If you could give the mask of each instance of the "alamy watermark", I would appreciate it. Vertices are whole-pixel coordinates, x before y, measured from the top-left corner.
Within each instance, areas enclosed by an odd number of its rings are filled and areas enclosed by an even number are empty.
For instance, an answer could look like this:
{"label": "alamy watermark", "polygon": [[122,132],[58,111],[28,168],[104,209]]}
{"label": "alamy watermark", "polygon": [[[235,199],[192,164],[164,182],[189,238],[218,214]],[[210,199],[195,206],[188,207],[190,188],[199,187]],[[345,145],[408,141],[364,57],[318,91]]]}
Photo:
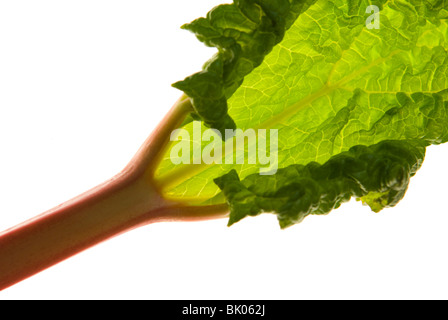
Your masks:
{"label": "alamy watermark", "polygon": [[380,29],[380,10],[378,6],[374,5],[371,5],[366,8],[366,13],[368,14],[372,14],[367,18],[366,23],[366,27],[369,29]]}
{"label": "alamy watermark", "polygon": [[200,121],[194,121],[193,124],[192,136],[187,129],[177,129],[172,132],[170,138],[171,141],[179,141],[172,148],[170,152],[170,158],[173,164],[251,164],[260,166],[259,174],[264,175],[271,175],[276,173],[278,168],[278,129],[272,129],[268,130],[264,129],[249,129],[245,130],[239,129],[234,130],[230,129],[225,129],[225,136],[223,137],[220,132],[214,129],[203,130]]}

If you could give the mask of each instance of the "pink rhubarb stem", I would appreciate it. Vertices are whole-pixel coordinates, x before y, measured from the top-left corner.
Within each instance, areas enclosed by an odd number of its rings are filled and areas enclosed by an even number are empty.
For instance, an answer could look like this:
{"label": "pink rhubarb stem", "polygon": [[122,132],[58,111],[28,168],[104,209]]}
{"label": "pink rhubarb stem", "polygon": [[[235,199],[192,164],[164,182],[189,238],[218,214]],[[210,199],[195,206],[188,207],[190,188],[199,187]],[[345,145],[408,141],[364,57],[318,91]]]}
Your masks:
{"label": "pink rhubarb stem", "polygon": [[164,201],[152,190],[150,185],[134,177],[125,175],[120,175],[107,182],[61,205],[34,218],[7,230],[0,234],[0,290],[10,286],[19,281],[45,269],[107,239],[144,224],[157,221],[157,210],[164,206]]}
{"label": "pink rhubarb stem", "polygon": [[171,110],[123,171],[113,178],[77,197],[25,222],[0,233],[0,291],[76,254],[110,238],[138,227],[156,222],[167,221],[194,221],[227,217],[228,205],[190,207],[164,199],[153,182],[152,175],[169,140],[169,135],[183,120],[189,106],[189,99],[182,97]]}

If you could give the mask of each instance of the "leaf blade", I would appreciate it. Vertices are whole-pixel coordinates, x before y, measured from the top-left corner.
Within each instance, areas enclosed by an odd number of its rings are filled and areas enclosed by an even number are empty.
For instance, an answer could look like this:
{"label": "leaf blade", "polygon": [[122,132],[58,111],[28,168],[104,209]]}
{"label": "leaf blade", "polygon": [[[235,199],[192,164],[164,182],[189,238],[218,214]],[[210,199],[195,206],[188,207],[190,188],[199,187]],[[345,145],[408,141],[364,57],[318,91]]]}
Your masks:
{"label": "leaf blade", "polygon": [[[306,8],[290,26],[280,42],[264,57],[262,63],[245,76],[241,84],[227,99],[228,114],[240,129],[277,129],[279,138],[279,164],[281,169],[315,162],[322,165],[334,157],[357,146],[372,146],[385,141],[419,141],[425,145],[445,143],[448,139],[448,51],[448,25],[445,14],[448,6],[445,0],[434,4],[417,0],[407,2],[397,1],[377,1],[381,11],[381,29],[367,29],[365,22],[368,15],[365,10],[371,1],[320,0]],[[212,203],[225,201],[220,189],[213,181],[233,170],[241,181],[258,172],[261,164],[170,165],[168,156],[158,174],[162,181],[168,181],[173,177],[179,177],[164,190],[169,197],[197,204],[208,202]],[[371,203],[374,211],[374,204],[381,204],[384,194],[372,191],[363,201]],[[191,123],[182,128],[191,133],[193,127]]]}
{"label": "leaf blade", "polygon": [[262,63],[265,57],[283,38],[286,31],[303,11],[316,0],[279,0],[275,1],[263,0],[240,0],[230,4],[220,5],[211,10],[206,16],[183,26],[183,28],[196,34],[197,38],[208,46],[217,48],[218,52],[205,64],[203,70],[173,84],[174,87],[183,91],[191,98],[197,119],[201,119],[208,127],[218,130],[224,137],[225,129],[236,129],[236,125],[228,113],[227,101],[239,87],[246,76]]}

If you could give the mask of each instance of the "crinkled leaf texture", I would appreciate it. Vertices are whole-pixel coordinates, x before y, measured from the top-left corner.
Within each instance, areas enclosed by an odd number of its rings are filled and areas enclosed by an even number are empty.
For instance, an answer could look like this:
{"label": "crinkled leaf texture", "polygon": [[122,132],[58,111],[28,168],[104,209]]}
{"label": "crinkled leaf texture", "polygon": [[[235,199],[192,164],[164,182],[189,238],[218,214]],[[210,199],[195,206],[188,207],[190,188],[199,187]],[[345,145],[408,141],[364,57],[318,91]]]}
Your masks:
{"label": "crinkled leaf texture", "polygon": [[304,1],[284,0],[268,1],[238,0],[231,4],[218,6],[208,13],[205,18],[200,18],[182,27],[196,34],[197,38],[208,46],[218,48],[218,53],[204,65],[204,70],[172,85],[177,88],[184,91],[192,100],[192,104],[195,110],[192,118],[202,120],[207,126],[218,130],[225,137],[225,129],[236,129],[235,121],[228,114],[227,100],[241,84],[245,76],[262,63],[264,58],[283,38],[285,32],[297,18],[313,1],[309,0]]}
{"label": "crinkled leaf texture", "polygon": [[232,214],[229,221],[229,226],[247,216],[257,215],[263,212],[277,212],[281,228],[285,228],[300,222],[309,214],[326,214],[352,198],[357,197],[364,201],[375,211],[379,211],[387,206],[393,206],[401,200],[405,193],[409,184],[409,180],[421,166],[425,152],[425,147],[416,141],[390,141],[386,140],[372,146],[354,146],[349,151],[338,154],[322,165],[316,162],[311,162],[306,165],[292,165],[279,170],[275,175],[268,176],[255,174],[249,176],[241,182],[237,173],[233,170],[227,174],[214,180],[229,200]]}
{"label": "crinkled leaf texture", "polygon": [[[175,85],[192,98],[197,112],[196,119],[202,120],[205,127],[213,127],[221,131],[226,128],[278,129],[278,172],[271,176],[258,174],[260,164],[173,165],[166,157],[157,173],[159,178],[180,177],[164,191],[173,198],[202,203],[228,202],[231,210],[229,224],[265,212],[277,213],[282,228],[300,222],[306,215],[328,213],[353,197],[359,198],[374,211],[396,205],[406,191],[410,179],[422,164],[426,147],[446,142],[448,137],[448,1],[398,0],[338,0],[296,1],[242,0],[215,8],[204,18],[197,20],[188,26],[205,44],[219,48],[217,55],[208,62],[203,71]],[[379,8],[379,28],[372,28],[366,23],[373,13],[369,8],[372,4]],[[193,127],[189,122],[183,128],[191,132]]]}

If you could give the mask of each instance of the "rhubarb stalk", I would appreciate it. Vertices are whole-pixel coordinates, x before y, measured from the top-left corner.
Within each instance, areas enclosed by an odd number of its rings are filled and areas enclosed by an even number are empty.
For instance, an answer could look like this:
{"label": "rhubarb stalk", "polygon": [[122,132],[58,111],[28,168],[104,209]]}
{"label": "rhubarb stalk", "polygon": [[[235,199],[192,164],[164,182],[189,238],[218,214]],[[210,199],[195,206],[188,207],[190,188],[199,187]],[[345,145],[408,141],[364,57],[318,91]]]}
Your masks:
{"label": "rhubarb stalk", "polygon": [[195,221],[227,217],[228,205],[192,206],[164,199],[159,191],[160,185],[154,182],[153,175],[159,161],[169,142],[170,133],[181,124],[191,107],[190,99],[183,95],[177,102],[122,172],[98,186],[36,217],[0,233],[0,291],[14,284],[105,240],[144,225],[165,221]]}

